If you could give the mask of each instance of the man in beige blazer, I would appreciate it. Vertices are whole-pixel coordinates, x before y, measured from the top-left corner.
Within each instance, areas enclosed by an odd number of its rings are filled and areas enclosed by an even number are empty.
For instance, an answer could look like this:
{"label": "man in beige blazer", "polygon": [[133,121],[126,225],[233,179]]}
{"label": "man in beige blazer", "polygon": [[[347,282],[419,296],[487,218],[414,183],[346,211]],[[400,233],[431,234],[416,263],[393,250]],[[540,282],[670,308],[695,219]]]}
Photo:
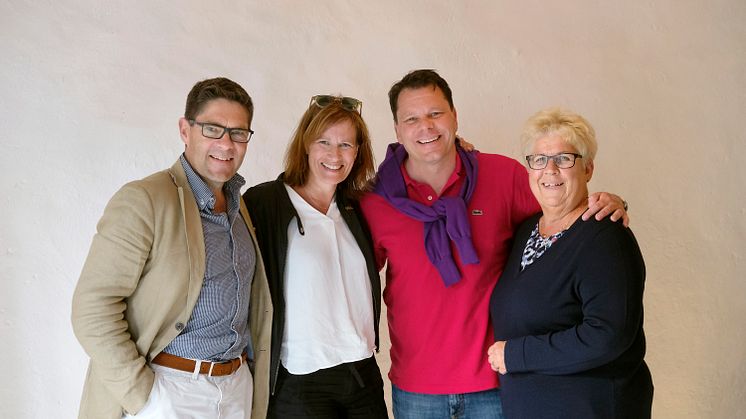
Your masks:
{"label": "man in beige blazer", "polygon": [[125,185],[110,200],[101,218],[73,298],[72,321],[75,334],[90,358],[79,417],[100,419],[129,417],[176,418],[265,418],[267,405],[272,306],[264,269],[251,222],[240,195],[243,178],[237,173],[251,138],[252,100],[241,86],[223,77],[198,82],[189,93],[184,117],[179,119],[179,131],[186,150],[171,168]]}

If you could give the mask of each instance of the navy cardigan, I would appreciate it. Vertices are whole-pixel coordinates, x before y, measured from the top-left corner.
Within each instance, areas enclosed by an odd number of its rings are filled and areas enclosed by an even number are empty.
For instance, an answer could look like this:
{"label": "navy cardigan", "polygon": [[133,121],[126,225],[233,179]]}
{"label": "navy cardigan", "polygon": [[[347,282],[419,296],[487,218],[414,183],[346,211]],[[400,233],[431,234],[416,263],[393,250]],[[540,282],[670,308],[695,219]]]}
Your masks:
{"label": "navy cardigan", "polygon": [[500,378],[505,416],[511,418],[650,418],[653,388],[650,373],[644,361],[645,347],[642,304],[645,275],[644,262],[634,235],[620,223],[603,220],[576,221],[543,255],[521,272],[520,263],[525,245],[539,218],[540,214],[530,218],[519,227],[506,267],[492,294],[490,308],[496,341],[506,341],[505,360],[508,373]]}

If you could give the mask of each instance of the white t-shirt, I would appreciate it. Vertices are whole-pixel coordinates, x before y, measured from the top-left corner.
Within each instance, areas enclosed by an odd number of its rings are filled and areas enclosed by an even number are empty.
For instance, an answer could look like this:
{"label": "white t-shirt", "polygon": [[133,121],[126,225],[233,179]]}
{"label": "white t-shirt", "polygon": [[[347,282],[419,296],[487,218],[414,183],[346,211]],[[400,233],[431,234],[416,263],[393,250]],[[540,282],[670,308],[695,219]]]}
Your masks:
{"label": "white t-shirt", "polygon": [[309,373],[341,364],[361,360],[372,356],[375,346],[375,338],[371,286],[364,257],[333,199],[327,214],[321,213],[309,204],[289,186],[285,185],[291,201],[300,217],[306,234],[301,235],[295,222],[290,223],[288,229],[288,250],[284,277],[286,309],[285,325],[280,356],[281,362],[289,372],[296,375]]}

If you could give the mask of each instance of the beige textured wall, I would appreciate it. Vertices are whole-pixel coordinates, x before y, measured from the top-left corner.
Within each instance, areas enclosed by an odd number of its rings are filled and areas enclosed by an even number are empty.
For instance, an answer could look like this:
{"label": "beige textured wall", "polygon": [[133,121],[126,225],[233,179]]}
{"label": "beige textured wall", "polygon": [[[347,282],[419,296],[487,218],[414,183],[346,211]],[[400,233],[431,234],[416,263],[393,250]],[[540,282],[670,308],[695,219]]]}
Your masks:
{"label": "beige textured wall", "polygon": [[108,198],[122,183],[170,165],[181,149],[176,126],[186,93],[196,80],[222,74],[241,82],[256,100],[255,137],[241,172],[251,184],[274,177],[280,171],[282,154],[295,122],[315,93],[342,93],[362,98],[379,161],[393,133],[385,91],[410,68],[436,67],[452,85],[462,133],[483,150],[517,156],[517,135],[525,118],[542,107],[559,104],[580,111],[595,125],[601,142],[592,189],[617,192],[631,203],[632,222],[647,261],[646,324],[648,356],[656,387],[654,414],[656,418],[744,418],[746,378],[746,287],[743,282],[746,217],[744,122],[746,101],[746,2],[740,0],[690,1],[420,1],[180,1],[176,2],[0,1],[0,146],[0,337],[0,412],[8,418],[74,417],[87,362],[69,327],[70,297],[97,221]]}

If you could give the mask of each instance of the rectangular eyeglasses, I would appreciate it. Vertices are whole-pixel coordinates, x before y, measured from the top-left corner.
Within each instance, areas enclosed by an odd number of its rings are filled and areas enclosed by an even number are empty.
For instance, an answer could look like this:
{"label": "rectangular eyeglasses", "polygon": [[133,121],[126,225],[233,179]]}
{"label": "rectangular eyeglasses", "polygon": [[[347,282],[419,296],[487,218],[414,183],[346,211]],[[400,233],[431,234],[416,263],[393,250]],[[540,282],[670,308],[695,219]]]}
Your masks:
{"label": "rectangular eyeglasses", "polygon": [[198,122],[194,120],[189,120],[190,125],[199,125],[202,129],[202,135],[208,138],[215,139],[221,139],[227,131],[231,141],[239,143],[248,143],[253,135],[254,131],[250,129],[234,128],[228,128],[217,124],[202,122]]}
{"label": "rectangular eyeglasses", "polygon": [[573,167],[577,158],[582,158],[583,156],[579,154],[566,152],[568,153],[560,153],[553,155],[536,154],[525,156],[526,160],[530,168],[534,170],[540,170],[547,167],[549,160],[553,160],[555,165],[559,168],[564,169],[568,169]]}

